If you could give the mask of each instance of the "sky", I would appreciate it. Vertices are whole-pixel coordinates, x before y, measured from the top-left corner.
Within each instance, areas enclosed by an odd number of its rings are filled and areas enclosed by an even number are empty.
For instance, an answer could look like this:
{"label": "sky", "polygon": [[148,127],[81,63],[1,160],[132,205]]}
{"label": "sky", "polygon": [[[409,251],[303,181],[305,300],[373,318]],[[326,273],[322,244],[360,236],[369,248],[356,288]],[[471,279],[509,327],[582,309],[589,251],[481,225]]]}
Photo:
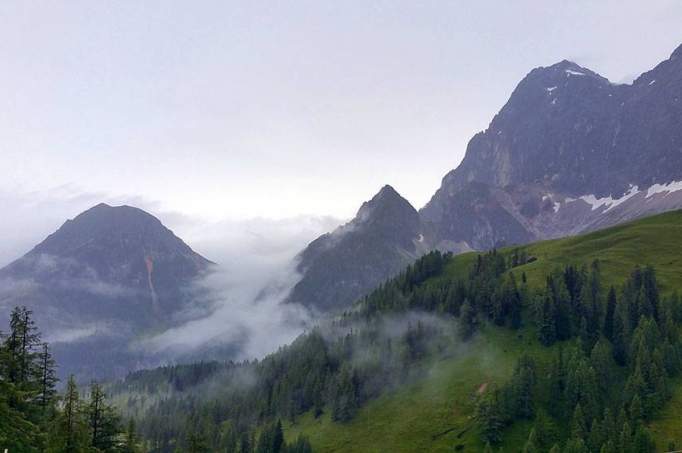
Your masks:
{"label": "sky", "polygon": [[311,235],[336,223],[328,219],[347,219],[384,184],[391,184],[418,209],[425,204],[439,185],[442,177],[462,160],[468,140],[478,131],[484,130],[518,83],[532,68],[570,59],[617,82],[626,82],[668,57],[682,41],[682,2],[675,0],[631,1],[333,1],[56,1],[5,0],[0,5],[0,210],[5,218],[1,225],[0,265],[86,207],[101,201],[135,204],[159,215],[173,229],[191,236],[198,222],[253,226],[254,219],[285,222],[305,218]]}

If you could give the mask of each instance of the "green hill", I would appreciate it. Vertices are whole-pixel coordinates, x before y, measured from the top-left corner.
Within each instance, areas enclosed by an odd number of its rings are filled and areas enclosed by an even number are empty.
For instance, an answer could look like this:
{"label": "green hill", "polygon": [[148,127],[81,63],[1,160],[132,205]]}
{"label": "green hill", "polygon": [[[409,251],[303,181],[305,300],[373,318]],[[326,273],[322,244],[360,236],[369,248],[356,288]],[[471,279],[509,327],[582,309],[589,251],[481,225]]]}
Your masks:
{"label": "green hill", "polygon": [[198,444],[223,451],[247,451],[255,445],[278,438],[276,420],[281,420],[286,444],[305,450],[308,440],[316,452],[346,452],[483,451],[488,438],[506,451],[520,451],[529,438],[547,450],[556,442],[579,451],[604,443],[606,451],[622,451],[624,443],[638,446],[634,451],[653,451],[652,436],[661,450],[671,441],[682,447],[682,433],[676,412],[682,405],[682,303],[670,294],[682,288],[682,212],[672,212],[581,236],[549,241],[482,254],[474,253],[457,256],[432,252],[358,302],[347,313],[327,322],[259,362],[238,364],[202,363],[138,372],[109,388],[124,414],[136,417],[152,452],[190,450]]}
{"label": "green hill", "polygon": [[[309,437],[316,452],[368,451],[375,452],[451,451],[462,445],[465,451],[482,451],[484,447],[473,427],[474,395],[495,383],[502,383],[510,377],[516,360],[524,351],[540,356],[547,356],[551,349],[541,347],[532,328],[516,332],[488,325],[473,341],[470,352],[461,358],[434,362],[428,377],[386,394],[362,408],[356,418],[345,424],[332,422],[329,417],[314,418],[309,413],[295,423],[285,425],[285,434],[291,438],[303,434]],[[674,211],[580,236],[536,243],[521,248],[537,260],[511,269],[515,274],[526,273],[530,286],[541,287],[552,270],[572,264],[586,264],[596,259],[600,261],[604,285],[620,285],[635,266],[651,265],[655,267],[662,292],[682,290],[682,211]],[[650,425],[662,449],[670,438],[682,446],[682,426],[679,413],[682,406],[682,380],[677,380],[672,400]],[[478,253],[454,256],[440,279],[464,278]],[[503,444],[506,452],[520,449],[526,440],[531,424],[527,422],[515,426],[505,433]],[[508,248],[500,252],[509,256],[520,248]]]}

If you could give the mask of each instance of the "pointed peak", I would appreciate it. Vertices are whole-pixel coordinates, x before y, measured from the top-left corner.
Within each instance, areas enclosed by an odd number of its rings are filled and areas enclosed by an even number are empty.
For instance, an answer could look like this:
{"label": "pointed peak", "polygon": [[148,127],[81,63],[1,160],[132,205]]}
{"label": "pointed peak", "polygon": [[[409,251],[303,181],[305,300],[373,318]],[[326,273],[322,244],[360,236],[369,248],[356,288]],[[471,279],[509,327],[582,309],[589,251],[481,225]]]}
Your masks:
{"label": "pointed peak", "polygon": [[561,61],[544,69],[549,70],[556,72],[562,73],[562,76],[592,76],[602,78],[600,76],[589,69],[581,66],[574,62],[569,60],[565,59]]}
{"label": "pointed peak", "polygon": [[390,185],[384,185],[381,189],[372,199],[363,203],[356,216],[355,221],[366,222],[371,218],[380,217],[384,217],[388,212],[395,213],[401,212],[405,215],[410,215],[417,212],[412,205],[404,198]]}
{"label": "pointed peak", "polygon": [[398,197],[402,198],[400,194],[390,185],[389,186],[388,184],[383,186],[374,198],[379,197],[389,196],[394,197]]}
{"label": "pointed peak", "polygon": [[576,63],[572,61],[565,59],[563,59],[563,60],[548,67],[548,69],[557,69],[561,70],[570,69],[584,69]]}

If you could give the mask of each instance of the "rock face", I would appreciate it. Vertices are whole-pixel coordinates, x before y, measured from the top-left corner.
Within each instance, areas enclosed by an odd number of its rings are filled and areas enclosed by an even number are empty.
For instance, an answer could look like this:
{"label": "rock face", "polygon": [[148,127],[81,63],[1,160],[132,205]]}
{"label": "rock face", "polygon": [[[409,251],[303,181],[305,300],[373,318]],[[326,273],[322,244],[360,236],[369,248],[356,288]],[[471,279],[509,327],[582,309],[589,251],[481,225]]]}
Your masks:
{"label": "rock face", "polygon": [[418,212],[390,186],[385,186],[369,201],[364,203],[352,221],[316,239],[300,255],[299,270],[303,275],[288,299],[324,311],[346,306],[370,290],[385,278],[398,272],[422,253],[425,248],[424,237]]}
{"label": "rock face", "polygon": [[[437,225],[439,241],[464,240],[476,249],[495,247],[500,243],[500,234],[494,227],[489,235],[462,237],[456,228],[462,217],[462,199],[475,186],[486,185],[491,195],[487,200],[501,205],[514,220],[505,223],[503,229],[511,230],[503,242],[509,244],[572,234],[680,206],[680,199],[675,182],[682,180],[682,45],[666,60],[628,85],[616,85],[587,69],[566,60],[546,68],[536,68],[521,81],[506,104],[484,132],[475,135],[469,143],[465,157],[460,166],[446,175],[440,188],[420,213],[425,221]],[[476,218],[486,217],[479,213]]]}
{"label": "rock face", "polygon": [[[479,250],[575,234],[667,210],[682,208],[682,49],[681,45],[669,58],[628,85],[614,84],[590,70],[568,61],[534,69],[519,83],[506,104],[494,118],[486,131],[476,134],[469,143],[463,162],[443,178],[441,186],[419,213],[420,230],[425,244],[416,254],[432,248],[454,251]],[[379,271],[360,277],[349,272],[350,264],[329,272],[324,280],[317,277],[323,264],[305,258],[314,252],[318,241],[333,245],[325,247],[327,255],[347,253],[348,247],[323,236],[302,253],[302,280],[309,289],[305,292],[294,292],[294,296],[309,304],[327,308],[336,304],[347,304],[396,272],[395,268],[383,267],[383,259],[359,248],[346,260],[356,260],[369,270],[377,262]],[[383,234],[380,240],[384,250],[402,250],[404,245]]]}
{"label": "rock face", "polygon": [[[77,357],[90,354],[95,343],[104,348],[107,354],[118,354],[117,359],[125,363],[110,363],[127,369],[125,344],[147,330],[167,326],[188,299],[192,281],[206,271],[212,263],[195,252],[153,216],[137,208],[126,206],[113,207],[101,203],[70,220],[25,255],[0,271],[0,312],[4,318],[12,306],[25,305],[34,309],[37,322],[44,335],[55,343],[62,367],[79,366],[84,362]],[[104,372],[107,364],[98,363]]]}

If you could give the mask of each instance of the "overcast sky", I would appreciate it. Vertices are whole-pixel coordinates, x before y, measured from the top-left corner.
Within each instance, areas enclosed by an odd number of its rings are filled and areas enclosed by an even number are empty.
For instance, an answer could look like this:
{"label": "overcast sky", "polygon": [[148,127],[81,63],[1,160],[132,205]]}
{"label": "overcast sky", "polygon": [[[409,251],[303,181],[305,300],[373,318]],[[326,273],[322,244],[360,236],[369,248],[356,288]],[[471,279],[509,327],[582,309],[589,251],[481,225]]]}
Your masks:
{"label": "overcast sky", "polygon": [[349,217],[386,182],[391,184],[418,208],[426,203],[447,171],[459,164],[471,135],[485,128],[521,78],[533,68],[568,58],[615,81],[627,81],[666,58],[682,41],[682,2],[677,0],[643,1],[336,1],[105,1],[5,0],[0,3],[0,204],[4,218],[23,216],[19,227],[6,220],[3,232],[6,240],[32,222],[51,227],[43,212],[25,206],[37,197],[49,204],[78,199],[66,214],[100,198],[113,203],[144,199],[161,211],[208,219],[289,218],[301,215]]}

